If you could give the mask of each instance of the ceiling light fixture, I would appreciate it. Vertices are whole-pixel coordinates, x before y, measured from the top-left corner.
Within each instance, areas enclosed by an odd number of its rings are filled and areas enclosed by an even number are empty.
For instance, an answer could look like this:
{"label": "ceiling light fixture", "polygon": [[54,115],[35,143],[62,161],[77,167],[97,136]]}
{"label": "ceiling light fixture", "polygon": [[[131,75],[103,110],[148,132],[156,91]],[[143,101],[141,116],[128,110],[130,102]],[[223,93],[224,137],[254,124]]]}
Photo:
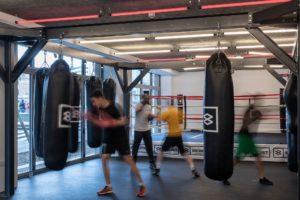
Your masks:
{"label": "ceiling light fixture", "polygon": [[243,67],[248,68],[263,68],[263,65],[246,65]]}
{"label": "ceiling light fixture", "polygon": [[157,9],[151,10],[135,11],[125,12],[111,13],[112,18],[113,17],[128,16],[137,15],[141,15],[157,13],[167,13],[174,12],[187,11],[188,9],[188,7],[176,7],[178,8],[173,8]]}
{"label": "ceiling light fixture", "polygon": [[272,68],[283,68],[285,66],[283,65],[268,65]]}
{"label": "ceiling light fixture", "polygon": [[[295,29],[275,29],[273,30],[263,30],[264,33],[272,34],[279,33],[290,33],[297,32],[297,30]],[[229,32],[224,32],[224,35],[227,36],[243,35],[247,35],[251,34],[247,31],[227,31]]]}
{"label": "ceiling light fixture", "polygon": [[139,51],[123,52],[116,52],[115,55],[128,55],[135,54],[133,55],[144,54],[149,54],[164,53],[169,53],[172,51],[170,50],[151,50],[147,51]]}
{"label": "ceiling light fixture", "polygon": [[214,51],[219,49],[222,50],[226,50],[229,48],[227,47],[218,47],[220,48],[216,47],[203,47],[201,48],[191,48],[183,49],[179,49],[179,52],[195,52],[199,51],[197,52]]}
{"label": "ceiling light fixture", "polygon": [[238,59],[236,60],[244,59],[244,57],[242,56],[228,56],[228,59]]}
{"label": "ceiling light fixture", "polygon": [[93,40],[85,40],[79,41],[79,43],[84,44],[102,43],[113,43],[124,42],[128,42],[143,41],[147,39],[144,37],[140,37],[138,38],[123,38],[113,39],[109,39]]}
{"label": "ceiling light fixture", "polygon": [[268,56],[273,54],[265,52],[264,52],[250,51],[249,50],[249,54],[252,55],[263,55]]}
{"label": "ceiling light fixture", "polygon": [[[254,49],[261,48],[265,48],[264,45],[246,45],[244,46],[236,46],[236,49]],[[293,44],[278,44],[279,47],[292,47],[295,45]]]}
{"label": "ceiling light fixture", "polygon": [[141,60],[141,62],[160,62],[175,61],[184,61],[187,59],[183,57],[179,57],[181,58],[164,58],[150,59]]}
{"label": "ceiling light fixture", "polygon": [[91,19],[95,19],[101,17],[98,15],[87,15],[85,16],[76,16],[68,17],[52,18],[41,19],[29,20],[18,20],[14,23],[18,24],[22,24],[39,23],[43,23],[54,22],[69,21],[76,20]]}
{"label": "ceiling light fixture", "polygon": [[198,34],[182,35],[166,36],[159,36],[155,37],[155,40],[162,40],[177,39],[181,39],[196,38],[212,37],[215,35],[213,33],[210,33],[206,34]]}
{"label": "ceiling light fixture", "polygon": [[186,67],[188,68],[183,68],[184,71],[188,71],[197,70],[205,69],[205,67]]}
{"label": "ceiling light fixture", "polygon": [[219,4],[207,5],[203,5],[202,4],[201,9],[211,9],[222,8],[239,7],[246,6],[263,5],[271,4],[282,3],[289,2],[292,0],[262,0],[258,1],[253,1],[243,2],[233,3]]}

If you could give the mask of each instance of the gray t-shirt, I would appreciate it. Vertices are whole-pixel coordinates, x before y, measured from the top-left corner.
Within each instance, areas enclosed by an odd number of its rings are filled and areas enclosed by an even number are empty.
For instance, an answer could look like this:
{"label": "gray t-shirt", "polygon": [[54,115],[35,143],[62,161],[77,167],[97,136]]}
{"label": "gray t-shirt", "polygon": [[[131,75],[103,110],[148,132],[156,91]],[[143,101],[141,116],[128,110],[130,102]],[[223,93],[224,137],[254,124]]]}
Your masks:
{"label": "gray t-shirt", "polygon": [[135,130],[136,131],[146,131],[150,130],[149,122],[148,121],[148,117],[151,112],[151,106],[147,104],[145,105],[144,105],[140,103],[136,106],[136,111],[141,109],[140,108],[142,107],[142,110],[138,112],[136,112]]}

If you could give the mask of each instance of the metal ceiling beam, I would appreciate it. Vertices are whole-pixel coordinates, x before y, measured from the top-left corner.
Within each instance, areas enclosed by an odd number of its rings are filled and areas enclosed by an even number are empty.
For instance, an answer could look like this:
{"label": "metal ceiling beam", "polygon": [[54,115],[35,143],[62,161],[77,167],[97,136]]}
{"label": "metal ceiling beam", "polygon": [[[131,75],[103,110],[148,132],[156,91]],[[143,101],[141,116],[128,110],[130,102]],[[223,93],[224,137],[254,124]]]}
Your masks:
{"label": "metal ceiling beam", "polygon": [[81,27],[57,28],[46,28],[45,30],[49,38],[59,38],[62,33],[65,38],[92,37],[98,37],[120,35],[126,35],[140,33],[167,32],[192,31],[202,30],[217,29],[219,23],[223,29],[228,28],[238,28],[245,27],[248,23],[248,14],[235,14],[237,15],[215,16],[197,16],[189,18],[162,19],[158,20],[151,20],[127,22],[118,22],[111,24],[103,24],[93,25]]}
{"label": "metal ceiling beam", "polygon": [[116,51],[112,49],[96,44],[82,44],[76,43],[76,40],[71,40],[65,39],[67,40],[55,39],[51,39],[50,41],[54,43],[61,44],[67,47],[81,51],[94,54],[106,58],[114,60],[121,62],[135,62],[139,59],[132,56],[126,55],[116,55]]}
{"label": "metal ceiling beam", "polygon": [[252,22],[255,23],[262,23],[267,22],[271,20],[277,19],[282,16],[293,12],[299,10],[300,8],[299,2],[294,0],[295,1],[293,1],[275,6],[253,13],[252,18]]}
{"label": "metal ceiling beam", "polygon": [[287,81],[278,73],[272,68],[268,65],[264,65],[264,68],[278,81],[284,86],[285,86]]}
{"label": "metal ceiling beam", "polygon": [[27,29],[11,28],[0,28],[0,36],[8,36],[23,37],[36,38],[41,36],[41,30],[39,29]]}
{"label": "metal ceiling beam", "polygon": [[262,44],[279,60],[282,64],[286,66],[295,74],[297,74],[297,64],[295,60],[291,57],[281,48],[268,36],[259,28],[255,27],[251,27],[247,29],[250,33],[252,35]]}
{"label": "metal ceiling beam", "polygon": [[27,50],[22,57],[17,63],[14,68],[12,72],[12,81],[15,82],[18,78],[25,70],[32,60],[40,51],[46,44],[47,43],[47,39],[46,38],[42,38],[37,41],[36,42],[32,47],[27,49]]}

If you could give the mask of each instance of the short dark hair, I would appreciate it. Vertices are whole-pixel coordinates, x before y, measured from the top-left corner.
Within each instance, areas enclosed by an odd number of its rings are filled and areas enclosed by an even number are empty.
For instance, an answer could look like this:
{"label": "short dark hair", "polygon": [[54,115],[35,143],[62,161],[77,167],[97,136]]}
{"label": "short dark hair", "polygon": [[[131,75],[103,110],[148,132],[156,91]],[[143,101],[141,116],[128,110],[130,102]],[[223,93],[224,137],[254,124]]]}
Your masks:
{"label": "short dark hair", "polygon": [[92,97],[96,98],[103,97],[102,91],[100,90],[95,90],[95,92],[94,90],[90,96],[90,98],[94,98]]}

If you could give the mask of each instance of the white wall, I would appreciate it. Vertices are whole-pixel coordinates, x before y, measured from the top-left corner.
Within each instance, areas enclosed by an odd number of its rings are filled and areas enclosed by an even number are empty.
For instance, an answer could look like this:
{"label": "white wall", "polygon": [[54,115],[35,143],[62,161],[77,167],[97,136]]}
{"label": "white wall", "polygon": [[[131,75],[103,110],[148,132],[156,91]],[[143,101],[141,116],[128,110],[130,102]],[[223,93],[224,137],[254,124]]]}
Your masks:
{"label": "white wall", "polygon": [[[272,94],[276,93],[279,94],[279,90],[283,87],[276,79],[265,70],[237,70],[232,74],[233,79],[235,96],[239,95],[260,94]],[[205,72],[184,72],[174,76],[162,76],[162,95],[173,95],[182,94],[188,96],[203,96]],[[279,105],[279,98],[275,99],[258,100],[255,103],[260,106],[269,106],[261,108],[263,114],[272,115],[279,115],[279,107],[269,107],[272,105]],[[281,131],[271,130],[270,129],[280,129],[279,120],[265,120],[260,122],[258,132],[271,132],[278,133]],[[202,109],[203,101],[197,100],[188,100],[187,103],[188,106],[187,111],[188,114],[202,114]],[[235,100],[235,115],[242,115],[246,108],[248,101],[239,101]],[[187,127],[189,129],[202,129],[202,125],[199,121],[189,120],[190,122]],[[240,121],[237,120],[235,127],[237,131],[240,127]],[[288,70],[276,70],[280,73],[288,73]],[[269,123],[267,124],[261,124],[263,123]],[[273,123],[279,123],[277,124],[271,124]]]}
{"label": "white wall", "polygon": [[[4,84],[1,78],[0,80],[0,121],[0,192],[3,192],[4,190],[4,156],[5,158],[4,149],[4,135],[5,131],[4,116],[4,107],[5,109],[4,102],[5,104],[4,95],[5,93]],[[0,41],[0,63],[3,67],[4,65],[4,54],[3,43],[4,42]]]}

